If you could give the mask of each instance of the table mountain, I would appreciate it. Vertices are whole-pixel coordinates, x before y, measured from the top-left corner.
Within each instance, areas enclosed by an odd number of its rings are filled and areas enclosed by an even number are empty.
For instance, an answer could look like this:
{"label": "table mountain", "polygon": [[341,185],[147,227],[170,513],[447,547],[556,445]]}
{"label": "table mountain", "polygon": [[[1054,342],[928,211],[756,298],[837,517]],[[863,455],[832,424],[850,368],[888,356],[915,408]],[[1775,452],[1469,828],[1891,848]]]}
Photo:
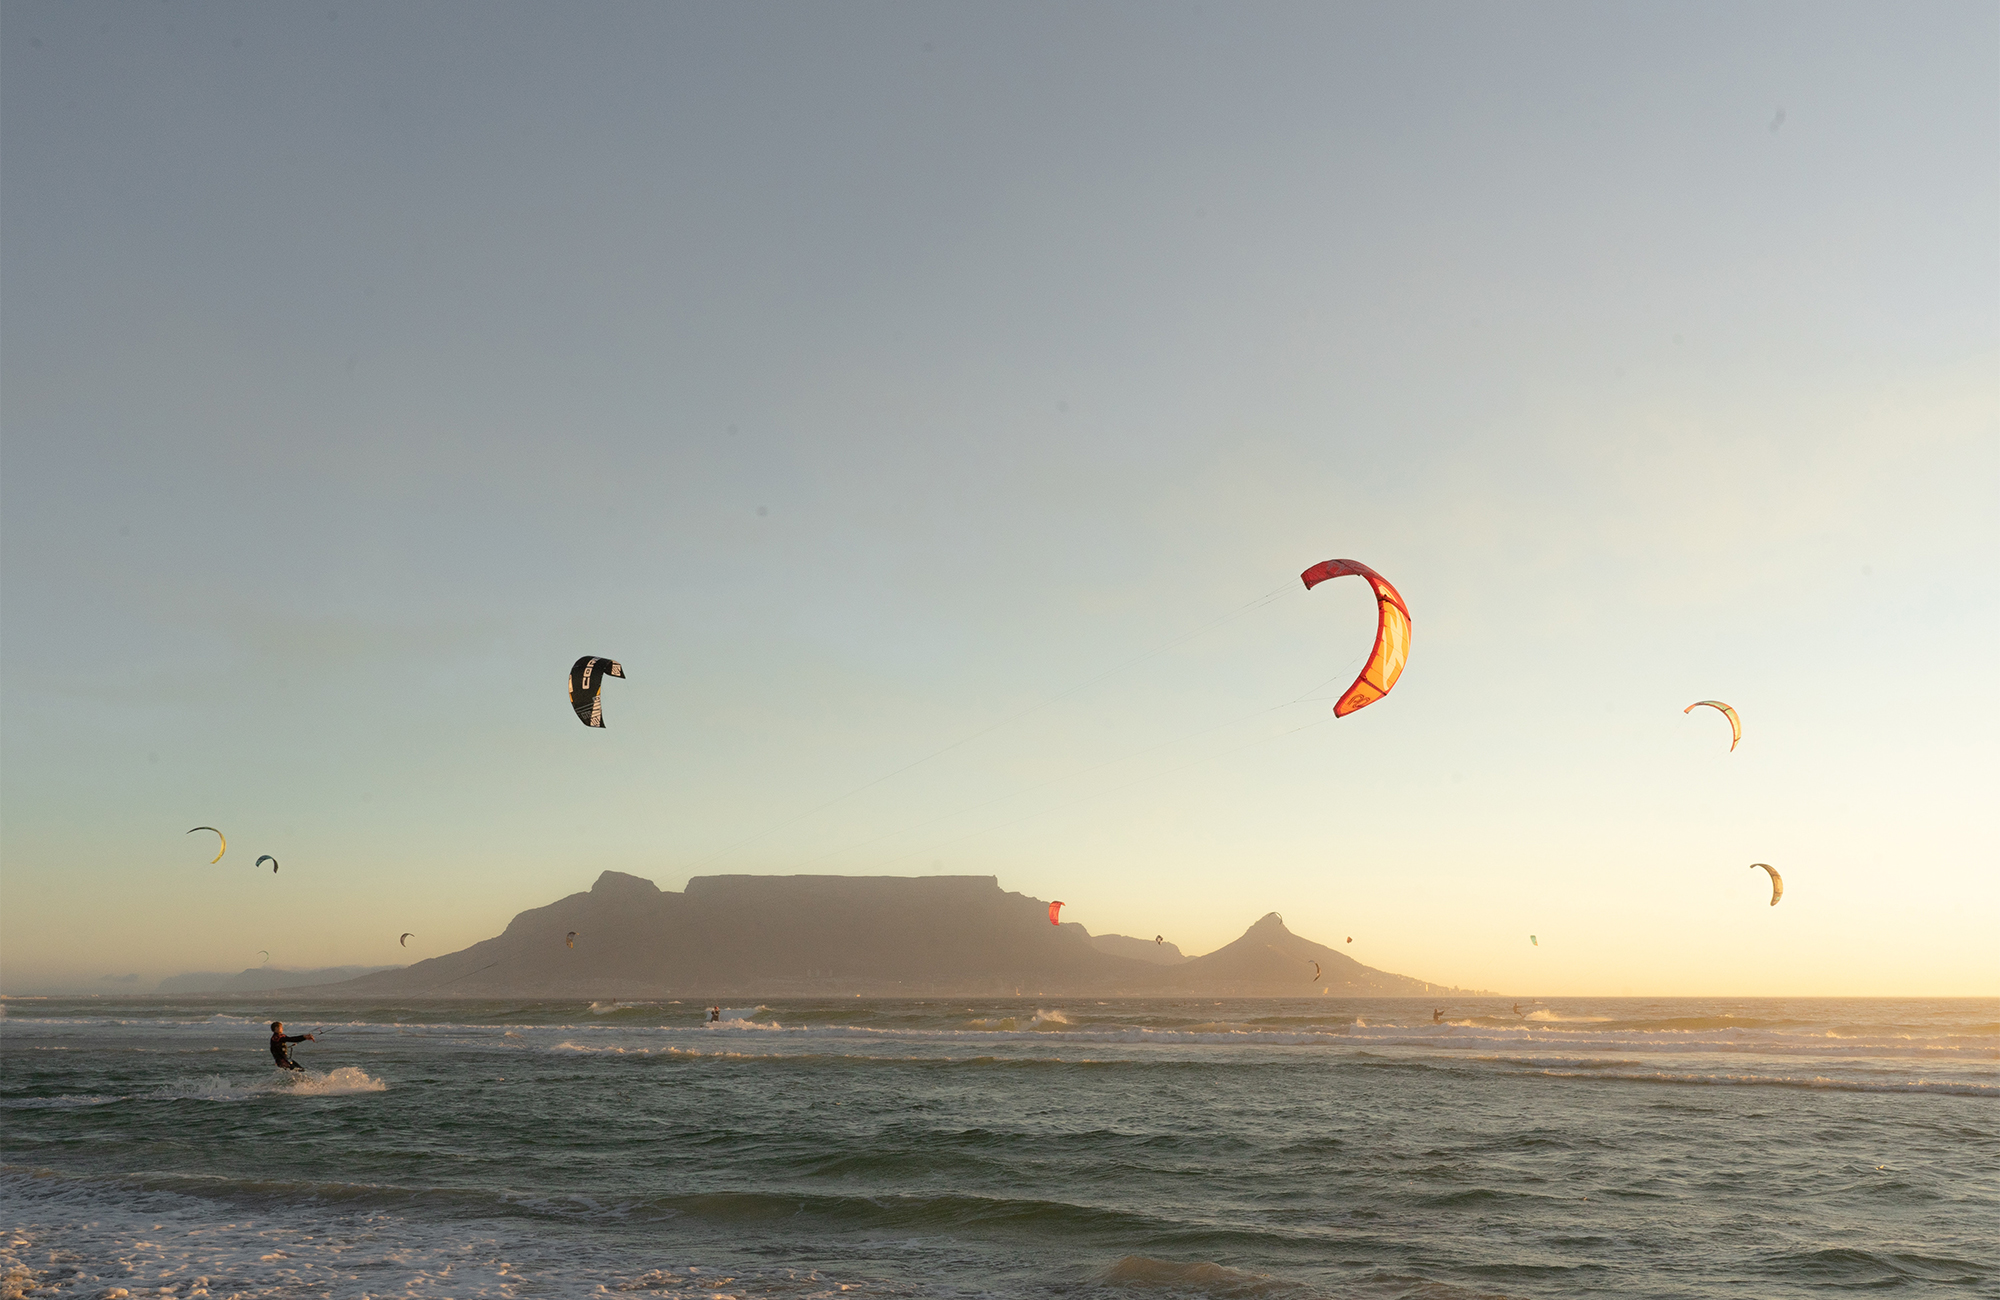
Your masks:
{"label": "table mountain", "polygon": [[1048,902],[1001,889],[996,877],[703,876],[676,893],[624,872],[604,871],[591,889],[518,914],[502,934],[451,954],[313,989],[314,995],[573,998],[681,997],[702,1000],[743,997],[1092,995],[1097,996],[1260,995],[1420,995],[1430,987],[1412,978],[1380,972],[1288,931],[1275,912],[1254,923],[1239,940],[1194,959],[1149,940],[1091,935],[1081,923],[1048,924]]}

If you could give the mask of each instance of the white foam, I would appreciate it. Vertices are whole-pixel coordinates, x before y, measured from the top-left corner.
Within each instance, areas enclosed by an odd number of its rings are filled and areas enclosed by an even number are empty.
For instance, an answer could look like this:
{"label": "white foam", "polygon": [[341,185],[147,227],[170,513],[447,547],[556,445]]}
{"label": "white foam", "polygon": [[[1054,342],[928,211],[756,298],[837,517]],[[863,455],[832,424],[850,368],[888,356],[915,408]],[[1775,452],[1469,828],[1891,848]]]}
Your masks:
{"label": "white foam", "polygon": [[583,1055],[651,1055],[658,1051],[673,1052],[673,1048],[658,1049],[646,1047],[629,1047],[612,1044],[597,1045],[593,1044],[580,1044],[573,1041],[566,1040],[548,1049],[554,1052]]}
{"label": "white foam", "polygon": [[243,1300],[293,1300],[303,1294],[344,1300],[396,1296],[449,1296],[464,1300],[512,1300],[523,1295],[580,1296],[639,1292],[665,1300],[711,1300],[720,1295],[814,1300],[823,1297],[902,1293],[901,1289],[861,1281],[843,1284],[806,1269],[725,1270],[683,1263],[661,1268],[657,1251],[641,1265],[606,1258],[600,1246],[550,1235],[529,1236],[492,1221],[458,1222],[447,1229],[399,1214],[379,1212],[325,1213],[295,1204],[279,1215],[237,1214],[197,1198],[117,1181],[9,1174],[0,1185],[0,1269],[0,1297],[55,1295],[101,1300],[157,1295]]}
{"label": "white foam", "polygon": [[658,1056],[667,1057],[752,1059],[753,1054],[723,1050],[708,1050],[668,1045],[655,1047],[581,1044],[567,1040],[547,1049],[554,1052],[584,1056],[612,1055],[617,1056]]}
{"label": "white foam", "polygon": [[270,1077],[246,1081],[216,1075],[171,1086],[152,1095],[151,1099],[188,1100],[227,1102],[273,1097],[318,1097],[362,1094],[387,1091],[388,1084],[356,1067],[341,1067],[329,1072],[299,1071],[272,1071]]}
{"label": "white foam", "polygon": [[[978,1030],[1001,1034],[1028,1033],[1067,1029],[1073,1024],[1061,1010],[1038,1009],[1030,1019],[1013,1016],[991,1018],[976,1018],[966,1023]],[[880,1030],[885,1034],[904,1032],[923,1033],[928,1031],[910,1031]],[[866,1032],[856,1028],[855,1032]]]}

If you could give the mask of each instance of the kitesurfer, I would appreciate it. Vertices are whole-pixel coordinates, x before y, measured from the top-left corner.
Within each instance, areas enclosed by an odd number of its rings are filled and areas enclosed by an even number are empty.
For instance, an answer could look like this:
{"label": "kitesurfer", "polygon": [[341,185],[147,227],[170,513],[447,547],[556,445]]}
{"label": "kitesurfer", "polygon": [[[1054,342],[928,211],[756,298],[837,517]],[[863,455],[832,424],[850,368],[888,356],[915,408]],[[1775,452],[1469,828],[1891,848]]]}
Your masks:
{"label": "kitesurfer", "polygon": [[1513,1006],[1513,1010],[1517,1017],[1524,1017],[1519,1003],[1515,1003]]}
{"label": "kitesurfer", "polygon": [[273,1021],[271,1027],[270,1050],[277,1068],[295,1071],[303,1071],[303,1067],[291,1059],[288,1045],[303,1041],[316,1041],[313,1035],[285,1035],[282,1021]]}
{"label": "kitesurfer", "polygon": [[1442,1008],[1434,1009],[1433,1016],[1433,1023],[1441,1023],[1443,1015]]}
{"label": "kitesurfer", "polygon": [[720,1023],[720,1010],[719,1006],[712,1006],[709,1010],[709,1023]]}

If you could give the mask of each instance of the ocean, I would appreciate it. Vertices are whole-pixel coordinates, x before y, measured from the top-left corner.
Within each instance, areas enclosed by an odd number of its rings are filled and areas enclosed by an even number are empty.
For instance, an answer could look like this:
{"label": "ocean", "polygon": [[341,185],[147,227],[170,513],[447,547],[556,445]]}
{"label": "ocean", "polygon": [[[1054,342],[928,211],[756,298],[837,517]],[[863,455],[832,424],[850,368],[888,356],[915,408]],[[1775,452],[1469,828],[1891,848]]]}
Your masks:
{"label": "ocean", "polygon": [[[712,1026],[699,1004],[484,1001],[342,1004],[230,999],[7,999],[0,1023],[0,1294],[91,1297],[928,1297],[1776,1297],[1884,1290],[1910,1295],[2000,1295],[2000,1000],[1612,999],[1486,1000],[822,1000],[731,1008]],[[320,1036],[294,1050],[309,1074],[285,1078],[269,1066],[267,1020]]]}

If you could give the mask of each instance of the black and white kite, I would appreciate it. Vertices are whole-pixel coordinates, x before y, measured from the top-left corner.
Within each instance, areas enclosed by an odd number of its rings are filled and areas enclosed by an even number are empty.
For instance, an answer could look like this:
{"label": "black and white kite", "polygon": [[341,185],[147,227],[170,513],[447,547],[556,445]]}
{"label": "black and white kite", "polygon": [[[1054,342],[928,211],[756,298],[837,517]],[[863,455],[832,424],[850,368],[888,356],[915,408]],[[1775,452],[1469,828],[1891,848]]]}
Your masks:
{"label": "black and white kite", "polygon": [[604,678],[608,676],[624,679],[624,675],[621,665],[604,657],[587,656],[575,661],[569,676],[570,702],[578,717],[586,726],[603,728],[600,692]]}

